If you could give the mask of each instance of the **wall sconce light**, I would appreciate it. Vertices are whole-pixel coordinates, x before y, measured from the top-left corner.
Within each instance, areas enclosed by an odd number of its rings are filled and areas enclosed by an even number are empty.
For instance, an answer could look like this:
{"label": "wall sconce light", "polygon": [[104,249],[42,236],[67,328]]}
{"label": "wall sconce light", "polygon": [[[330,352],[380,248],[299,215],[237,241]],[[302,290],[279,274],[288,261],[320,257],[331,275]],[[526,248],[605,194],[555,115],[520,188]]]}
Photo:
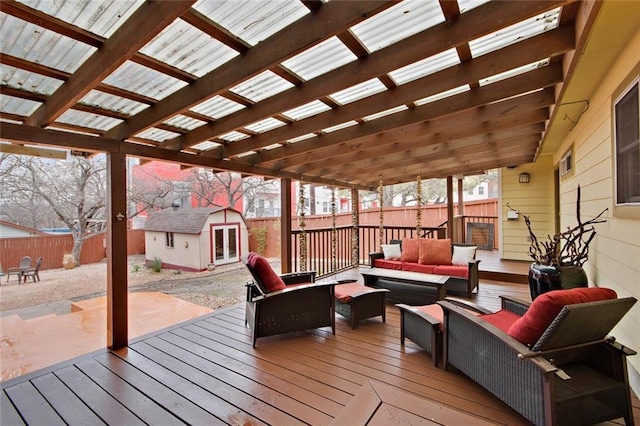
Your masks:
{"label": "wall sconce light", "polygon": [[526,172],[524,172],[519,175],[519,183],[529,183],[530,181],[530,174]]}
{"label": "wall sconce light", "polygon": [[189,243],[187,242],[185,242],[184,245],[185,248],[188,248],[189,247]]}

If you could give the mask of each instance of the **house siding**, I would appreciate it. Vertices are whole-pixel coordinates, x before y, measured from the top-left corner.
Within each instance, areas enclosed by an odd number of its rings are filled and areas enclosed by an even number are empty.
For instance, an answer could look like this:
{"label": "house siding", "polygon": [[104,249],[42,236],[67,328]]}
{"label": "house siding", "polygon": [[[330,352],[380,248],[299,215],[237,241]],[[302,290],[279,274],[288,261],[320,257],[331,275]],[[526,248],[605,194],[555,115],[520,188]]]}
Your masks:
{"label": "house siding", "polygon": [[[523,215],[530,216],[533,231],[539,239],[546,239],[546,235],[553,235],[555,226],[554,213],[554,176],[553,157],[549,155],[540,155],[535,163],[524,164],[512,169],[502,169],[500,176],[501,194],[500,217],[499,222],[503,239],[500,245],[501,257],[505,259],[530,261],[532,260],[528,253],[530,242],[529,235]],[[511,208],[519,212],[518,220],[507,220],[508,203]],[[518,181],[519,175],[524,172],[530,173],[530,182],[525,184]]]}
{"label": "house siding", "polygon": [[[583,219],[593,218],[603,210],[608,209],[603,216],[608,222],[595,225],[597,235],[590,246],[590,258],[584,267],[592,284],[614,289],[620,297],[633,296],[640,300],[640,206],[626,208],[626,217],[616,212],[615,203],[613,119],[613,103],[618,94],[638,71],[638,59],[640,55],[640,30],[629,41],[590,100],[590,107],[554,155],[556,165],[564,152],[573,144],[574,148],[574,173],[560,181],[560,219],[562,228],[575,225],[576,197],[576,187],[581,186],[581,215]],[[617,340],[635,350],[640,352],[640,303],[637,303],[612,332]],[[640,392],[640,356],[629,357],[631,383],[636,393]]]}

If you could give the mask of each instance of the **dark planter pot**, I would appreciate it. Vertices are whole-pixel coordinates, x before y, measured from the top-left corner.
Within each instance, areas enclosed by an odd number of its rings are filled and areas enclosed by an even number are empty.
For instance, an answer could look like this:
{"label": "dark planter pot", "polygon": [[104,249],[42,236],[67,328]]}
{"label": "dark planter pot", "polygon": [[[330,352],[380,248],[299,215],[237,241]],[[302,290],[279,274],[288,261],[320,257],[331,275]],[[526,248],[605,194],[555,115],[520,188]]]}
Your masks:
{"label": "dark planter pot", "polygon": [[530,266],[528,277],[532,301],[539,295],[552,290],[568,289],[588,286],[588,280],[585,272],[582,267],[576,266],[562,266],[556,267],[545,265],[533,264]]}

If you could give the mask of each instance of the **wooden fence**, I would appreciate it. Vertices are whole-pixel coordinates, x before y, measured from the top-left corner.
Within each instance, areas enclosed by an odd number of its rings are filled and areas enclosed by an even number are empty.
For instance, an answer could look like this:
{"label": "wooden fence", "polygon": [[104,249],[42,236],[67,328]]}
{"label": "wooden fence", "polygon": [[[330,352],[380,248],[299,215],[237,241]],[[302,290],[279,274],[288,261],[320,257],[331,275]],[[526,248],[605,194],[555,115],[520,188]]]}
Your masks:
{"label": "wooden fence", "polygon": [[[63,255],[71,252],[73,245],[73,237],[69,234],[56,235],[10,238],[0,238],[0,265],[3,271],[10,267],[18,266],[21,258],[25,256],[31,256],[34,264],[38,257],[43,257],[42,270],[62,268]],[[105,234],[101,233],[87,239],[84,243],[80,260],[81,264],[99,263],[106,257],[106,247]],[[127,238],[127,251],[128,255],[144,253],[144,230],[129,230]]]}

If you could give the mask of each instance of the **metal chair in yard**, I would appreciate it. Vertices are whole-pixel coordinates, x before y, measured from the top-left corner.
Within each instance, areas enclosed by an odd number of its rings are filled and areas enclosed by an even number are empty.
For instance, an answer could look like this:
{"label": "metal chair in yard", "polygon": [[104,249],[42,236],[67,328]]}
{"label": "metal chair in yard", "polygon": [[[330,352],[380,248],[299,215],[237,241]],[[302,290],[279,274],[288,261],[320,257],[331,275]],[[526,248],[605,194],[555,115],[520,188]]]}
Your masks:
{"label": "metal chair in yard", "polygon": [[8,268],[7,273],[7,281],[8,283],[11,275],[16,275],[18,278],[18,282],[21,283],[25,271],[30,269],[31,267],[32,258],[29,256],[24,256],[21,260],[19,266],[15,267]]}
{"label": "metal chair in yard", "polygon": [[40,281],[39,274],[39,270],[43,262],[43,257],[39,257],[37,260],[34,268],[29,268],[23,271],[22,276],[24,277],[24,281],[26,284],[28,277],[32,277],[33,281],[33,282]]}

